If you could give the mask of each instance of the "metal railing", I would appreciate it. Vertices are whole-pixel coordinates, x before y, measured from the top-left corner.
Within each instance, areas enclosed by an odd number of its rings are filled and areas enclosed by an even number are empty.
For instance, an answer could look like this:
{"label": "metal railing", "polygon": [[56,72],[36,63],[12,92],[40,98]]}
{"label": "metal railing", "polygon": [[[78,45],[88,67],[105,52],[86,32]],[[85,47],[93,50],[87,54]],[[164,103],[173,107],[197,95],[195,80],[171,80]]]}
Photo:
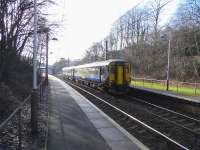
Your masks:
{"label": "metal railing", "polygon": [[[22,150],[22,141],[24,130],[22,127],[26,125],[25,124],[30,127],[29,122],[24,122],[24,117],[27,117],[27,115],[30,121],[31,113],[30,109],[31,107],[31,102],[30,104],[31,98],[31,93],[27,98],[25,98],[21,104],[11,113],[9,117],[0,124],[0,149],[7,149],[5,148],[12,149],[16,149],[16,146],[18,150]],[[38,86],[38,97],[41,103],[42,99],[46,85],[46,79],[42,80]],[[12,140],[12,142],[9,142],[9,140]],[[9,148],[7,147],[8,145],[9,147]]]}
{"label": "metal railing", "polygon": [[[185,95],[192,96],[200,96],[200,83],[195,82],[193,83],[187,82],[183,82],[169,81],[169,89],[170,91]],[[133,85],[148,88],[162,90],[166,90],[167,86],[167,84],[166,80],[146,79],[148,78],[132,78],[132,83]]]}

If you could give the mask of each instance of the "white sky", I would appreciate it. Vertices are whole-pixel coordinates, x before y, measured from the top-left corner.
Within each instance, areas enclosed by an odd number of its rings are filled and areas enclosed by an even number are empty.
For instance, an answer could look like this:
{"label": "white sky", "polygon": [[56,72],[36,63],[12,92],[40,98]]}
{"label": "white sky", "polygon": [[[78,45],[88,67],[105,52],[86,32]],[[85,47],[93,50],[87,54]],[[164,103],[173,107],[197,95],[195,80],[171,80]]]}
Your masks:
{"label": "white sky", "polygon": [[[122,15],[127,11],[133,7],[138,3],[143,0],[57,0],[58,5],[49,8],[49,13],[51,14],[50,19],[55,22],[60,22],[62,25],[58,31],[55,36],[59,41],[50,41],[49,48],[52,53],[49,57],[49,63],[52,64],[57,60],[61,58],[79,59],[83,57],[85,50],[91,46],[93,42],[97,42],[101,40],[106,37],[110,31],[112,24]],[[176,6],[177,0],[174,0],[169,7],[171,8],[166,10],[166,14],[170,13],[174,10]]]}

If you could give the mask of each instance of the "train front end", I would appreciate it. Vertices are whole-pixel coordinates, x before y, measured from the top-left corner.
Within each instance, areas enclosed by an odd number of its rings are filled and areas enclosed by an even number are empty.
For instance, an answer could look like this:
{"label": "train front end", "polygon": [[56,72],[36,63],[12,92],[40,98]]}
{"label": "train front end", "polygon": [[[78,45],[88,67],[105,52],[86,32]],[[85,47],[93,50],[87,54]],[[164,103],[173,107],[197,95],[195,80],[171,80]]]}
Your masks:
{"label": "train front end", "polygon": [[128,90],[129,85],[131,81],[131,68],[130,63],[122,61],[118,61],[120,62],[113,62],[109,64],[109,86],[113,88],[116,92],[124,92]]}

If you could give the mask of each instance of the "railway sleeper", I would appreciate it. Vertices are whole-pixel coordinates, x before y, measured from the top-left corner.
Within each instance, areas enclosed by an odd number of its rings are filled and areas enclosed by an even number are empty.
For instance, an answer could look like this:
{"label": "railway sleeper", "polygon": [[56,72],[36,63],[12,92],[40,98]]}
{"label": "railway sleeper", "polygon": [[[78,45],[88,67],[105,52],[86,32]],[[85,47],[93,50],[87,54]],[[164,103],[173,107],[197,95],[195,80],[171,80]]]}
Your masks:
{"label": "railway sleeper", "polygon": [[158,114],[160,115],[165,114],[166,114],[166,111],[162,110],[152,110],[154,111]]}
{"label": "railway sleeper", "polygon": [[116,116],[119,118],[123,117],[124,115],[119,113],[115,113],[115,117]]}
{"label": "railway sleeper", "polygon": [[112,115],[111,113],[112,118],[118,122],[120,122],[122,121],[118,118],[122,118],[124,116],[120,116],[120,117],[116,115]]}
{"label": "railway sleeper", "polygon": [[121,122],[122,120],[125,124],[130,118],[125,116],[125,117],[120,118],[119,121]]}
{"label": "railway sleeper", "polygon": [[131,126],[127,128],[127,129],[131,131],[135,130],[136,127],[137,129],[138,125],[131,125]]}
{"label": "railway sleeper", "polygon": [[171,116],[170,119],[175,119],[175,120],[179,118],[176,116]]}
{"label": "railway sleeper", "polygon": [[146,133],[146,130],[145,129],[141,129],[141,130],[136,131],[140,134]]}
{"label": "railway sleeper", "polygon": [[[134,131],[138,133],[139,134],[143,134],[147,132],[148,130],[141,126],[136,126],[138,127],[134,128]],[[132,131],[133,133],[133,130]]]}
{"label": "railway sleeper", "polygon": [[181,123],[183,123],[187,121],[184,119],[177,119],[176,122]]}
{"label": "railway sleeper", "polygon": [[170,117],[172,115],[169,113],[165,113],[160,115],[163,117]]}
{"label": "railway sleeper", "polygon": [[200,134],[200,127],[196,128],[194,128],[194,131],[198,133],[196,134]]}
{"label": "railway sleeper", "polygon": [[[123,124],[123,126],[125,129],[129,129],[128,130],[133,128],[133,125],[136,123],[132,120],[128,122],[125,123],[127,124]],[[136,127],[136,126],[135,125],[135,127]]]}
{"label": "railway sleeper", "polygon": [[185,126],[189,127],[193,127],[195,124],[196,123],[188,122],[186,124],[185,122]]}

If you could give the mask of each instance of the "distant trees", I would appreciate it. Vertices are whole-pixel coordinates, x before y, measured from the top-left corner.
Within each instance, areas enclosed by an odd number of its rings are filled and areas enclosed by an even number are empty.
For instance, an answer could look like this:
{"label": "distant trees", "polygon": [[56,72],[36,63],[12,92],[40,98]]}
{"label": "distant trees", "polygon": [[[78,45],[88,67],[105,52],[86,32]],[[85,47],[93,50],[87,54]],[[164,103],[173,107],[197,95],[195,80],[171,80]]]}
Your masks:
{"label": "distant trees", "polygon": [[71,66],[70,65],[70,60],[68,59],[67,61],[65,58],[61,58],[60,60],[54,63],[54,72],[57,73],[62,73],[62,68],[67,67]]}
{"label": "distant trees", "polygon": [[105,58],[105,43],[105,42],[103,41],[94,43],[93,44],[87,51],[86,49],[85,56],[82,61],[84,63],[88,63],[97,61],[104,60]]}
{"label": "distant trees", "polygon": [[81,64],[81,61],[79,60],[71,60],[68,58],[69,59],[61,58],[60,59],[60,60],[55,62],[53,65],[53,73],[56,73],[54,74],[58,73],[62,73],[62,69],[65,67],[67,67],[79,65]]}
{"label": "distant trees", "polygon": [[[164,13],[170,13],[171,10],[165,11],[171,0],[149,0],[148,2],[133,8],[126,13],[114,23],[110,33],[103,41],[108,40],[108,50],[113,52],[121,50],[124,52],[123,57],[132,63],[133,76],[144,77],[148,77],[160,79],[166,79],[167,57],[167,52],[169,39],[171,40],[170,75],[173,79],[182,81],[195,80],[200,80],[199,76],[200,74],[200,4],[200,0],[184,0],[179,5],[176,14],[172,14],[171,19],[167,21],[164,21],[165,17]],[[87,51],[86,56],[83,60],[88,60],[88,62],[103,60],[102,54],[105,54],[105,46],[104,42],[99,42],[96,46],[92,45]],[[102,48],[100,49],[96,48],[99,43]]]}
{"label": "distant trees", "polygon": [[[200,54],[200,47],[199,49],[200,43],[200,26],[199,22],[200,16],[200,1],[198,0],[184,0],[178,9],[176,18],[174,20],[174,25],[173,23],[174,29],[174,33],[173,31],[174,39],[173,37],[174,42],[176,42],[174,46],[174,61],[172,65],[173,65],[174,70],[173,71],[179,72],[179,76],[183,79],[185,80],[189,78],[193,80],[200,80],[199,76],[200,74],[200,60],[199,62]],[[175,65],[179,63],[179,66]]]}

